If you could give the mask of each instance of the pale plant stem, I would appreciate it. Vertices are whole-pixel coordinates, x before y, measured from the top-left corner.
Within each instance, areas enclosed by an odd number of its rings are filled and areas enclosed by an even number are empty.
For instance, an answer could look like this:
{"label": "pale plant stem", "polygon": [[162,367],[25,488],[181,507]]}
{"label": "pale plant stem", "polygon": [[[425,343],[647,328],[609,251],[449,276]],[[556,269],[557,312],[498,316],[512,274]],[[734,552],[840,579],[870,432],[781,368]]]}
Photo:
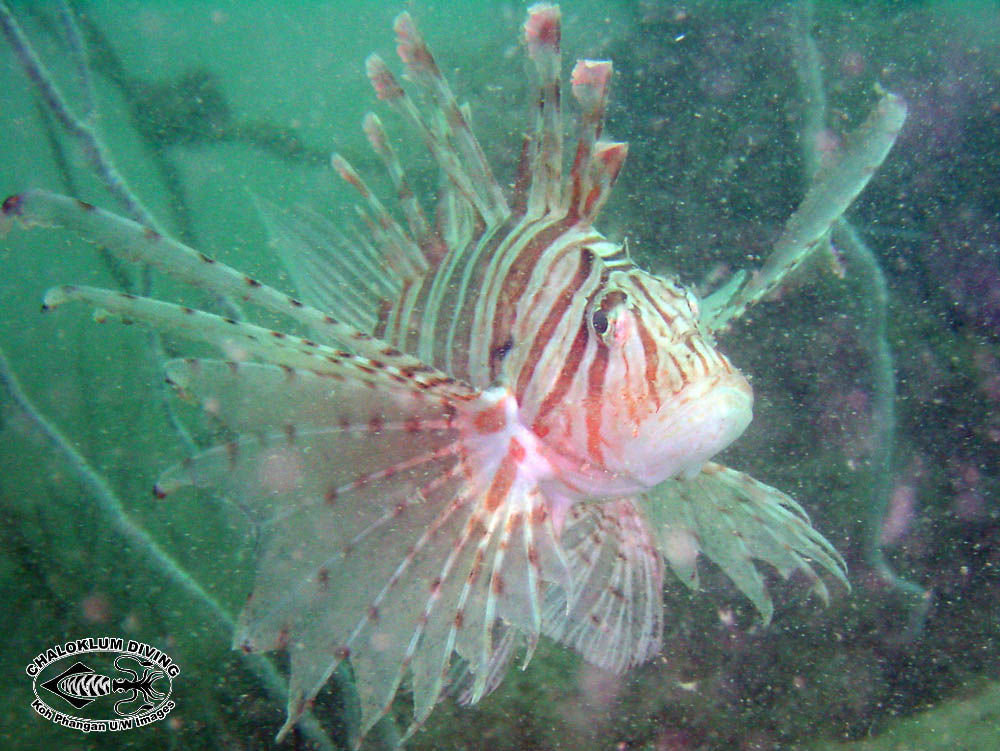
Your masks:
{"label": "pale plant stem", "polygon": [[[35,86],[51,112],[81,147],[95,173],[129,217],[163,234],[163,230],[117,169],[110,154],[91,124],[93,117],[79,118],[73,111],[55,80],[37,54],[6,4],[0,1],[0,28],[7,39],[26,74]],[[87,103],[93,102],[93,93],[89,75],[82,79]],[[85,60],[76,62],[76,67],[87,66]],[[82,52],[82,43],[77,32],[76,39],[80,45],[78,51]],[[67,16],[71,26],[75,26]]]}
{"label": "pale plant stem", "polygon": [[[115,165],[110,152],[101,140],[93,125],[96,119],[95,98],[83,43],[69,8],[62,4],[60,11],[61,20],[69,41],[73,61],[86,109],[84,116],[80,117],[74,112],[51,74],[5,3],[0,2],[0,27],[30,81],[34,84],[43,102],[55,118],[78,144],[90,162],[92,170],[101,180],[109,192],[129,217],[163,234],[163,229],[130,187]],[[157,388],[157,395],[177,436],[188,455],[193,455],[198,449],[189,432],[176,415],[165,386],[161,384]],[[150,336],[150,350],[156,366],[165,361],[162,339],[158,332],[152,332]],[[146,264],[142,269],[141,295],[149,296],[152,286],[151,270]]]}
{"label": "pale plant stem", "polygon": [[85,114],[83,119],[91,124],[97,116],[97,111],[92,80],[87,62],[87,57],[83,40],[78,27],[73,18],[72,13],[65,1],[59,3],[60,21],[70,47],[81,96],[83,100]]}
{"label": "pale plant stem", "polygon": [[[893,358],[887,335],[889,294],[885,276],[877,258],[846,218],[841,217],[834,225],[838,249],[857,273],[857,279],[862,287],[860,297],[865,315],[866,341],[870,342],[871,369],[874,381],[872,410],[875,427],[875,454],[870,462],[873,479],[870,508],[865,523],[864,555],[867,563],[883,581],[895,590],[917,601],[907,629],[907,636],[915,636],[921,628],[930,602],[930,593],[923,588],[898,576],[885,558],[880,541],[882,526],[888,510],[894,483],[895,406],[896,392]],[[813,21],[813,1],[805,0],[799,3],[795,14],[793,40],[795,67],[804,108],[801,138],[807,183],[817,173],[821,165],[820,137],[826,121],[826,101],[820,54],[810,31]]]}

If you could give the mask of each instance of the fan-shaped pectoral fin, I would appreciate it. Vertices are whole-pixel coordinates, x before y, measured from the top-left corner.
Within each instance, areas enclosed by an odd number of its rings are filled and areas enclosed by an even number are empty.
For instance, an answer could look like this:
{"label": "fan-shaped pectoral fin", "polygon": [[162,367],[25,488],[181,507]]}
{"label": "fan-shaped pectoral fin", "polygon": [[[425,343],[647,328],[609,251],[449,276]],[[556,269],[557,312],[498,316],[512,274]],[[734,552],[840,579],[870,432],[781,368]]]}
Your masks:
{"label": "fan-shaped pectoral fin", "polygon": [[846,567],[843,558],[811,524],[803,509],[789,496],[742,473],[714,463],[707,463],[700,474],[689,480],[668,480],[642,496],[639,505],[649,520],[659,549],[680,579],[690,586],[697,586],[696,559],[700,552],[719,566],[754,604],[766,625],[773,613],[773,604],[754,560],[764,561],[774,566],[784,578],[799,570],[811,583],[814,591],[826,602],[829,598],[826,586],[815,570],[816,565],[847,586]]}
{"label": "fan-shaped pectoral fin", "polygon": [[462,393],[452,384],[438,388],[420,382],[391,384],[264,365],[193,360],[170,363],[170,382],[242,438],[207,451],[168,472],[157,486],[163,497],[188,484],[214,488],[235,500],[259,530],[260,550],[254,587],[240,618],[233,645],[247,651],[287,648],[291,656],[289,715],[281,734],[290,730],[340,663],[349,659],[360,695],[363,736],[388,710],[403,678],[413,675],[414,728],[423,722],[449,685],[454,652],[463,659],[474,682],[467,700],[476,701],[497,685],[512,652],[512,639],[533,644],[541,631],[545,590],[553,582],[568,588],[568,574],[545,496],[539,491],[528,451],[502,429],[493,432],[497,395]]}

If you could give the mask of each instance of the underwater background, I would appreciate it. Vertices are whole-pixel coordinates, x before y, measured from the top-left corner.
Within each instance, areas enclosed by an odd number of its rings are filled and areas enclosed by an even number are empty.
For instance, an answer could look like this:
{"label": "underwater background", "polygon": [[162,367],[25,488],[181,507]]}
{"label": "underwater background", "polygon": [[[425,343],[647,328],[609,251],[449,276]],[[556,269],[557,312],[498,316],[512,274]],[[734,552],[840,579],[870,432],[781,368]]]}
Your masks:
{"label": "underwater background", "polygon": [[[847,215],[868,253],[823,255],[720,340],[721,348],[754,382],[756,419],[725,459],[794,496],[849,562],[852,591],[835,590],[828,609],[808,597],[804,582],[773,583],[776,617],[766,630],[732,585],[705,563],[697,596],[667,576],[665,638],[661,656],[622,677],[600,672],[561,647],[545,642],[526,671],[512,670],[500,690],[473,708],[443,703],[406,747],[420,749],[950,749],[1000,748],[1000,5],[993,2],[562,2],[564,71],[577,56],[615,61],[608,134],[630,142],[630,156],[599,229],[628,245],[641,265],[707,291],[730,270],[759,264],[804,193],[809,149],[835,154],[839,138],[865,118],[882,87],[906,98],[910,115],[894,150]],[[112,321],[100,326],[83,306],[40,314],[43,291],[64,282],[136,289],[140,276],[64,231],[12,229],[0,242],[0,344],[9,366],[0,397],[0,743],[5,748],[269,748],[285,714],[252,665],[230,649],[231,623],[251,586],[254,541],[232,508],[207,493],[156,501],[150,492],[157,475],[185,455],[162,398],[163,377],[147,331]],[[459,98],[469,102],[475,129],[497,174],[511,181],[532,107],[519,40],[525,5],[499,2],[71,2],[96,92],[92,120],[122,174],[157,218],[183,241],[281,288],[290,289],[250,197],[349,212],[352,201],[328,167],[329,152],[341,151],[381,189],[380,170],[359,129],[363,113],[378,106],[364,74],[364,56],[376,50],[395,68],[391,24],[400,9],[414,14]],[[26,663],[51,645],[89,636],[122,636],[157,646],[179,663],[170,717],[141,730],[87,735],[53,725],[34,714]],[[0,197],[39,186],[116,208],[75,142],[65,135],[6,41],[0,43]],[[89,109],[57,2],[9,2],[9,10],[79,116]],[[340,747],[356,710],[349,692],[327,688],[314,709],[332,748]],[[386,115],[404,161],[433,188],[431,165],[417,141]],[[221,610],[213,611],[150,553],[152,542],[205,590]],[[91,481],[38,428],[43,414],[92,470]],[[156,296],[203,306],[199,293],[157,276]],[[181,406],[180,417],[198,440],[211,430]],[[199,347],[166,339],[166,355],[198,353]],[[290,747],[319,748],[323,739],[296,734]],[[94,477],[121,507],[98,501]],[[825,121],[809,129],[822,94]],[[392,735],[389,729],[365,743],[373,749]],[[14,373],[31,408],[11,391]]]}

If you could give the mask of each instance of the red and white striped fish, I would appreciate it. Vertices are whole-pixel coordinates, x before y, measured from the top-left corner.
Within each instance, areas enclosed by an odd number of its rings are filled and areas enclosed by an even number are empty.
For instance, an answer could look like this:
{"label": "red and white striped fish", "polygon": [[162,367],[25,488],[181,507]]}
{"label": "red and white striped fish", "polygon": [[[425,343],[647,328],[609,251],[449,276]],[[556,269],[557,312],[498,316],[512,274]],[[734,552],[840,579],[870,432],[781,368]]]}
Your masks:
{"label": "red and white striped fish", "polygon": [[579,132],[568,173],[563,166],[558,7],[544,4],[529,9],[523,40],[538,75],[536,123],[524,144],[519,178],[509,193],[500,188],[460,106],[408,14],[396,19],[397,51],[423,102],[413,100],[377,55],[366,62],[375,92],[419,132],[442,174],[433,222],[418,200],[377,116],[368,114],[363,128],[397,188],[398,215],[382,203],[344,158],[334,156],[334,168],[363,198],[358,211],[368,232],[351,234],[306,209],[287,214],[260,200],[262,214],[302,296],[294,299],[148,228],[70,198],[37,191],[12,196],[3,203],[3,219],[68,227],[130,260],[147,263],[194,285],[286,315],[310,331],[306,339],[160,301],[78,285],[49,291],[47,307],[79,299],[114,314],[219,346],[229,360],[187,359],[167,364],[168,380],[241,438],[203,452],[164,474],[155,491],[163,497],[188,484],[216,489],[244,507],[262,534],[256,582],[240,620],[234,644],[246,651],[287,649],[292,657],[287,732],[341,662],[349,659],[362,701],[361,736],[389,709],[403,680],[412,684],[414,731],[448,690],[474,703],[498,686],[514,654],[532,651],[543,634],[566,644],[600,667],[623,672],[660,650],[664,561],[688,586],[697,587],[696,557],[712,559],[769,621],[773,607],[754,559],[771,564],[785,577],[799,570],[825,600],[827,593],[813,566],[846,583],[845,563],[789,496],[709,460],[739,436],[751,420],[752,393],[746,379],[715,346],[713,335],[770,291],[818,245],[885,157],[906,114],[901,100],[887,94],[837,162],[819,176],[764,267],[753,276],[740,275],[701,303],[680,284],[634,267],[623,245],[608,240],[593,227],[624,162],[627,145],[602,138],[612,63],[580,60],[572,72],[572,92],[580,109]]}

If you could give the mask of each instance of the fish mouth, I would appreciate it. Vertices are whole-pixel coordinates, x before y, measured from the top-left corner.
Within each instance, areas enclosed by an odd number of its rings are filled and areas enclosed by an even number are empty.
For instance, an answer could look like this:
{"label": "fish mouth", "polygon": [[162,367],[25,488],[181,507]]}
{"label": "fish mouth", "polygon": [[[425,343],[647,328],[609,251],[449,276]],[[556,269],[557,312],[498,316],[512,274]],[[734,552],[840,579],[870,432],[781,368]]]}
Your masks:
{"label": "fish mouth", "polygon": [[641,431],[648,434],[634,443],[636,452],[626,460],[635,470],[634,477],[648,488],[672,477],[690,478],[696,475],[707,461],[727,447],[743,433],[752,419],[753,394],[747,379],[739,372],[730,372],[695,381],[662,403],[656,415]]}

